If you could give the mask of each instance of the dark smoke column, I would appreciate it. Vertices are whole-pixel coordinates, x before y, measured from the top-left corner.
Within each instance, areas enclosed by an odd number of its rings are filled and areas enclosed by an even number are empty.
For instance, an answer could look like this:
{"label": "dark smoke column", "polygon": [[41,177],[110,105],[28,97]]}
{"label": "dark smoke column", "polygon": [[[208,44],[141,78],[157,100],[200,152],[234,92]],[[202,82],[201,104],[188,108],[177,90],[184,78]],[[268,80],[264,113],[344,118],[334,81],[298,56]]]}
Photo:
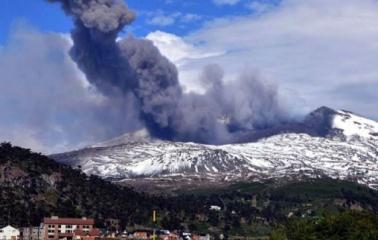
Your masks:
{"label": "dark smoke column", "polygon": [[127,61],[122,60],[116,41],[117,36],[120,30],[126,25],[131,23],[134,19],[134,14],[128,10],[126,6],[119,1],[109,0],[47,0],[50,2],[60,2],[66,14],[73,17],[75,28],[71,33],[74,44],[71,50],[71,55],[80,68],[86,74],[87,79],[106,95],[111,95],[120,90],[126,91],[129,89],[120,89],[118,84],[122,84],[126,87],[126,79],[131,79],[132,72]]}
{"label": "dark smoke column", "polygon": [[88,80],[100,91],[109,98],[118,98],[131,94],[135,96],[140,113],[140,117],[144,122],[152,135],[168,139],[172,139],[175,134],[173,121],[181,114],[176,113],[178,103],[181,97],[182,93],[178,80],[176,67],[160,54],[157,48],[149,41],[130,38],[117,42],[116,40],[119,32],[134,20],[134,13],[129,10],[122,0],[47,0],[51,2],[57,2],[61,3],[65,13],[73,18],[75,27],[71,34],[74,42],[70,54],[81,70],[85,73]]}
{"label": "dark smoke column", "polygon": [[74,45],[71,50],[71,56],[93,85],[117,106],[119,101],[126,102],[131,99],[141,119],[152,136],[170,140],[189,141],[220,144],[224,143],[237,142],[243,133],[261,128],[269,127],[285,119],[275,87],[265,83],[258,77],[248,74],[243,74],[236,81],[227,83],[223,82],[223,70],[217,66],[210,66],[205,68],[201,79],[207,89],[205,93],[201,94],[191,93],[183,94],[178,79],[177,69],[169,60],[162,55],[152,42],[130,37],[117,42],[117,37],[120,31],[134,20],[134,14],[129,11],[123,0],[47,0],[61,3],[65,12],[72,17],[75,25],[72,35]]}

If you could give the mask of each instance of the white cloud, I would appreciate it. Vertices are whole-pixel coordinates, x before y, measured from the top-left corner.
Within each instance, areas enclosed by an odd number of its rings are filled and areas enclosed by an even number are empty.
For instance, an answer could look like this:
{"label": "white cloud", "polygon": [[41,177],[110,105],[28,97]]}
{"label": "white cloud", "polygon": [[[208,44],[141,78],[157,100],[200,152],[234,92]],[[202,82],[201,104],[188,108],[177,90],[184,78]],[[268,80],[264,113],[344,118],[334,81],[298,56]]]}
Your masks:
{"label": "white cloud", "polygon": [[[372,94],[370,89],[376,89],[378,82],[378,5],[376,0],[283,0],[281,4],[260,14],[228,19],[222,19],[211,22],[201,29],[181,39],[185,43],[196,48],[205,49],[212,52],[226,52],[216,57],[196,59],[188,61],[180,66],[180,74],[182,78],[190,78],[208,63],[217,63],[223,66],[230,79],[244,68],[256,69],[269,78],[275,80],[287,94],[293,95],[294,99],[305,99],[305,109],[310,110],[321,105],[327,105],[331,107],[348,109],[378,119],[378,94]],[[171,47],[167,44],[166,49],[175,48],[176,44],[172,43]]]}
{"label": "white cloud", "polygon": [[147,35],[146,38],[154,42],[154,45],[158,47],[162,53],[164,55],[177,65],[181,65],[185,63],[185,62],[189,60],[200,59],[217,56],[224,54],[224,52],[211,52],[207,50],[196,47],[184,41],[183,39],[176,35],[160,31],[156,31]]}
{"label": "white cloud", "polygon": [[147,23],[151,25],[162,26],[167,26],[172,25],[178,23],[187,23],[200,20],[202,19],[202,16],[196,14],[190,13],[182,13],[180,12],[168,13],[158,10],[160,11],[153,12],[149,12],[146,14],[148,17]]}
{"label": "white cloud", "polygon": [[165,16],[163,15],[159,15],[151,18],[148,22],[149,24],[153,25],[164,26],[168,26],[174,24],[176,20],[176,16],[172,15]]}
{"label": "white cloud", "polygon": [[182,14],[180,20],[183,22],[188,22],[197,21],[202,19],[202,16],[195,14],[187,13],[189,14]]}
{"label": "white cloud", "polygon": [[258,0],[255,0],[246,4],[246,7],[256,13],[260,13],[260,14],[270,10],[274,7],[274,6],[275,5],[270,2]]}
{"label": "white cloud", "polygon": [[219,5],[233,5],[237,4],[240,0],[213,0],[214,4]]}
{"label": "white cloud", "polygon": [[223,52],[213,52],[208,49],[204,49],[190,44],[184,41],[183,39],[176,35],[160,31],[156,31],[147,35],[146,38],[153,41],[154,45],[158,47],[162,54],[165,56],[177,66],[179,70],[181,83],[187,91],[195,90],[197,91],[201,91],[201,85],[195,81],[199,80],[198,75],[197,69],[187,68],[187,65],[199,61],[205,61],[207,59],[222,55],[225,53]]}

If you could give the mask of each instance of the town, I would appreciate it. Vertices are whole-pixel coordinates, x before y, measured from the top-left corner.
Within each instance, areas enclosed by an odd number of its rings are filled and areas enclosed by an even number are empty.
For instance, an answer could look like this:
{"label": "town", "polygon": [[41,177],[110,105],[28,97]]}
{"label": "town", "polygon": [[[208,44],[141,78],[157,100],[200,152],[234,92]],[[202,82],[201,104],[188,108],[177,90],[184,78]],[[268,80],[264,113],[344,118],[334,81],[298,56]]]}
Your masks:
{"label": "town", "polygon": [[[94,219],[85,217],[79,218],[66,218],[54,216],[44,218],[40,226],[17,227],[9,225],[0,229],[0,240],[93,240],[97,239],[116,240],[150,240],[210,240],[210,235],[199,235],[176,230],[172,231],[163,229],[141,228],[129,232],[120,228],[119,220],[115,219],[107,219],[105,223],[104,222],[105,228],[96,228]],[[153,218],[155,219],[155,212]]]}

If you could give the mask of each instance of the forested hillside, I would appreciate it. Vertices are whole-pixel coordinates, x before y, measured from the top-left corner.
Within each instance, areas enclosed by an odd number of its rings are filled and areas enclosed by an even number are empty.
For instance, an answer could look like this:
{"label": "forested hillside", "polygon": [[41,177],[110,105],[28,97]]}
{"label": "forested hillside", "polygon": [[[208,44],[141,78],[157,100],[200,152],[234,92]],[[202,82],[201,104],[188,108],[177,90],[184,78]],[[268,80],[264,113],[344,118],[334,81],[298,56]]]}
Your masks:
{"label": "forested hillside", "polygon": [[376,218],[378,210],[378,192],[363,186],[350,182],[328,179],[305,179],[301,182],[289,182],[284,179],[280,182],[269,181],[262,183],[237,183],[221,189],[199,189],[188,191],[183,190],[172,195],[151,195],[111,183],[94,176],[87,176],[78,169],[73,169],[68,166],[60,164],[44,156],[19,147],[15,147],[8,143],[1,143],[0,148],[0,217],[0,226],[9,223],[16,226],[38,225],[44,216],[57,215],[64,217],[80,217],[85,216],[95,218],[97,226],[101,227],[105,219],[110,218],[120,219],[122,226],[132,227],[136,225],[151,226],[151,211],[156,208],[158,215],[158,226],[170,229],[184,229],[200,233],[207,233],[246,236],[267,236],[273,233],[278,235],[293,226],[303,222],[296,222],[296,219],[313,223],[327,215],[342,214],[346,211],[353,210]]}
{"label": "forested hillside", "polygon": [[[128,188],[118,186],[105,181],[95,176],[87,176],[80,171],[58,163],[40,154],[30,152],[30,150],[14,147],[7,143],[3,143],[0,147],[0,192],[1,196],[0,201],[0,224],[2,225],[8,222],[19,226],[29,224],[35,225],[40,223],[41,219],[45,216],[55,215],[64,216],[82,216],[95,217],[98,221],[109,217],[122,219],[124,223],[131,221],[138,223],[144,222],[150,214],[154,202],[143,194],[135,192]],[[159,197],[155,199],[159,202]]]}

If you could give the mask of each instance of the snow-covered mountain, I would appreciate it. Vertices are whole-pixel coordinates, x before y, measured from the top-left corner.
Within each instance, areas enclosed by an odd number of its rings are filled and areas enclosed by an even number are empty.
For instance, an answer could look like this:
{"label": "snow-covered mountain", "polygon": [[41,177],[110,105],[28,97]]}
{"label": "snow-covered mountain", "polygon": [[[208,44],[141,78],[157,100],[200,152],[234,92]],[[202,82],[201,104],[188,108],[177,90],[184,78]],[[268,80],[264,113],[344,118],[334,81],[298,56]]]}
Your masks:
{"label": "snow-covered mountain", "polygon": [[245,180],[258,180],[276,178],[294,178],[306,176],[311,177],[329,176],[333,178],[348,179],[354,180],[378,189],[378,122],[357,115],[347,111],[335,111],[326,107],[322,107],[313,112],[301,123],[283,125],[273,129],[245,134],[248,142],[223,145],[207,145],[201,144],[164,141],[151,138],[145,131],[125,135],[118,138],[77,151],[55,155],[51,156],[58,161],[75,166],[80,166],[85,173],[98,175],[106,179],[117,180],[127,180],[150,181],[176,179],[191,181],[198,180],[216,183]]}

